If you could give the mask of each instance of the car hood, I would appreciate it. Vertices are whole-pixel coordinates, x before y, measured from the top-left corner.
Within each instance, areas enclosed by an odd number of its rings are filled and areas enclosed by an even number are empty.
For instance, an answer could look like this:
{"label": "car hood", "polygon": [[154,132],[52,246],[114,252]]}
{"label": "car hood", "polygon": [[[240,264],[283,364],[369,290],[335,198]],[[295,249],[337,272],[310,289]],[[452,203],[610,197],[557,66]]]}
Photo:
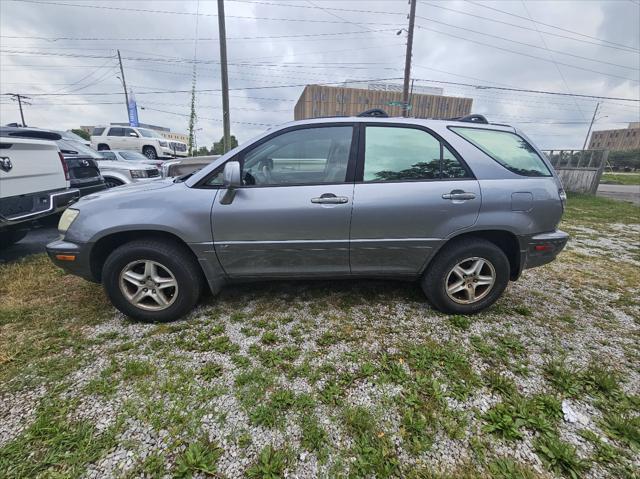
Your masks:
{"label": "car hood", "polygon": [[91,205],[118,198],[124,201],[132,201],[136,196],[143,195],[150,191],[174,187],[178,184],[173,183],[173,179],[159,180],[150,182],[136,183],[120,186],[116,188],[104,190],[100,192],[85,196],[77,203],[72,207],[79,209],[85,205]]}

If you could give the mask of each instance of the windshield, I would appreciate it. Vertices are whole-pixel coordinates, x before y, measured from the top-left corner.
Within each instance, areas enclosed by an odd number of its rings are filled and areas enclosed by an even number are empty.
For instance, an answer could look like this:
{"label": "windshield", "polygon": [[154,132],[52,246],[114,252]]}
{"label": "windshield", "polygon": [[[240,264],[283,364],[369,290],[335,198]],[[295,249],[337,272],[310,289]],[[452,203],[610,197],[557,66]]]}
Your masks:
{"label": "windshield", "polygon": [[82,142],[86,142],[87,140],[72,132],[66,131],[61,131],[57,132],[62,136],[63,139]]}
{"label": "windshield", "polygon": [[123,159],[131,161],[141,161],[148,160],[148,158],[144,155],[136,151],[122,151],[121,150],[120,155]]}
{"label": "windshield", "polygon": [[66,139],[56,140],[56,143],[60,149],[62,153],[73,155],[86,156],[99,160],[104,158],[101,154],[89,147],[77,141],[73,140]]}
{"label": "windshield", "polygon": [[155,131],[141,128],[138,128],[138,132],[144,137],[149,138],[161,138],[161,135],[156,132]]}

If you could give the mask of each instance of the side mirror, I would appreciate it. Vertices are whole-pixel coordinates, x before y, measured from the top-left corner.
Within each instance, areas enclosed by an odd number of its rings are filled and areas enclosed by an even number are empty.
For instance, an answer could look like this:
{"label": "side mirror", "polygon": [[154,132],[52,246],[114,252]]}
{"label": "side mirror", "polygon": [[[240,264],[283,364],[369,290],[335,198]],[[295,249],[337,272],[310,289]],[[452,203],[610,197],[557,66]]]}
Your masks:
{"label": "side mirror", "polygon": [[225,164],[223,172],[223,186],[227,189],[220,201],[221,204],[231,204],[235,196],[236,189],[242,186],[240,162],[235,161],[230,161]]}
{"label": "side mirror", "polygon": [[138,137],[138,134],[134,132],[130,132],[129,135],[129,136],[134,137]]}

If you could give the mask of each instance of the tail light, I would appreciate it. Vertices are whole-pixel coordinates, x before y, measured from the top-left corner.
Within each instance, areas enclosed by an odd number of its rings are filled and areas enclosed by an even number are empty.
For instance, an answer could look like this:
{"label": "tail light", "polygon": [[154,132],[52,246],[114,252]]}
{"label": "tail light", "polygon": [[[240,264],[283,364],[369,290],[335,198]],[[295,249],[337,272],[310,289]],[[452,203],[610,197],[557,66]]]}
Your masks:
{"label": "tail light", "polygon": [[61,162],[64,171],[65,177],[65,178],[68,182],[70,179],[69,170],[63,155],[61,152],[58,152],[59,158]]}

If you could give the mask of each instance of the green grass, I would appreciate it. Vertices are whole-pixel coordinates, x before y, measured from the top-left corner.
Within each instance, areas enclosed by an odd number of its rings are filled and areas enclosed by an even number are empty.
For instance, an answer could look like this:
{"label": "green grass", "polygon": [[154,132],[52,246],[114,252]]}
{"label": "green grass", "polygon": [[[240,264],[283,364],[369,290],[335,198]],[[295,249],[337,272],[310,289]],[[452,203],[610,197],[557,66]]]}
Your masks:
{"label": "green grass", "polygon": [[543,435],[534,442],[534,447],[538,455],[549,470],[555,473],[571,479],[579,479],[589,468],[588,463],[578,457],[575,447],[561,440],[557,436],[551,435]]}
{"label": "green grass", "polygon": [[610,223],[620,223],[625,224],[636,223],[640,223],[640,207],[634,205],[628,202],[624,202],[596,196],[569,193],[566,209],[563,218],[563,223],[569,223],[584,226],[589,226],[604,225]]}
{"label": "green grass", "polygon": [[92,421],[84,420],[75,421],[68,418],[75,408],[75,403],[54,396],[42,403],[37,411],[35,420],[16,438],[0,448],[0,476],[7,478],[46,477],[80,477],[90,463],[95,461],[116,444],[116,436],[119,426],[119,421],[105,432],[98,434]]}
{"label": "green grass", "polygon": [[175,477],[182,478],[190,478],[196,473],[200,473],[209,476],[213,476],[217,475],[217,463],[223,451],[217,445],[206,440],[194,442],[189,444],[183,454],[179,456],[176,462],[175,473]]}
{"label": "green grass", "polygon": [[283,478],[285,469],[289,461],[289,451],[276,449],[271,446],[267,446],[261,450],[261,451],[256,462],[247,469],[246,476],[250,479],[276,479]]}
{"label": "green grass", "polygon": [[633,185],[640,185],[640,173],[604,173],[602,176],[601,183],[610,184]]}

